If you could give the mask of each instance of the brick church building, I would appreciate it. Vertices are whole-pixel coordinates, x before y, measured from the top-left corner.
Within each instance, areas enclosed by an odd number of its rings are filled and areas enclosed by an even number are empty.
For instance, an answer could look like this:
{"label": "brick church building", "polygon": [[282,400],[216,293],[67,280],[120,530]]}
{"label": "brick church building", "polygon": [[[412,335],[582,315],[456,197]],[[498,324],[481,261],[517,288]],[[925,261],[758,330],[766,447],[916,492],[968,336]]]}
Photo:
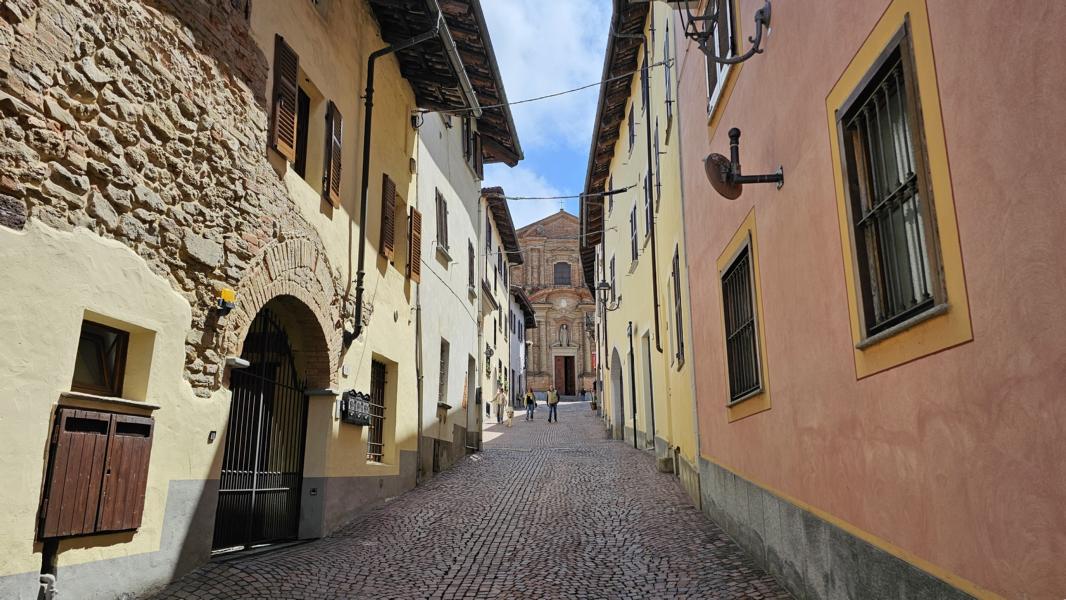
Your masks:
{"label": "brick church building", "polygon": [[595,379],[596,353],[595,341],[586,332],[586,317],[593,318],[595,310],[594,299],[583,282],[579,250],[579,219],[561,209],[559,212],[518,230],[519,244],[524,253],[524,263],[511,267],[511,285],[523,288],[532,302],[536,314],[537,328],[530,331],[527,371],[527,382],[534,391],[543,391],[553,382],[562,395],[575,395],[582,389],[591,390]]}

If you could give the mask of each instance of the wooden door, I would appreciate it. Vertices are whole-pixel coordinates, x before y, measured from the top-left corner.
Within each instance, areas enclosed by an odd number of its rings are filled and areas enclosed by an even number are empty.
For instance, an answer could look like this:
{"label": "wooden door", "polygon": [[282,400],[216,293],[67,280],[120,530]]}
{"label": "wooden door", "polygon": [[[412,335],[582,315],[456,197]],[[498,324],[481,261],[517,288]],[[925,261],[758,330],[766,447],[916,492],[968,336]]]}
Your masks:
{"label": "wooden door", "polygon": [[575,362],[575,357],[564,357],[564,378],[565,384],[560,388],[560,392],[568,396],[576,395],[576,385],[575,381],[576,377]]}
{"label": "wooden door", "polygon": [[564,392],[566,385],[566,378],[565,357],[555,357],[554,362],[554,385],[561,395]]}

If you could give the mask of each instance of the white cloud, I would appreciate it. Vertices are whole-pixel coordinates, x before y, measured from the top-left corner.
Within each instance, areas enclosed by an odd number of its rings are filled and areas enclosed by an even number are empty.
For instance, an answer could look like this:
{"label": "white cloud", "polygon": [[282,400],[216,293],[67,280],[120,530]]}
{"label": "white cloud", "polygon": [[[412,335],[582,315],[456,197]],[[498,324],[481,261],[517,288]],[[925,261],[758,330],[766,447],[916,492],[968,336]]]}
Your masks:
{"label": "white cloud", "polygon": [[[521,165],[511,168],[501,164],[486,165],[486,187],[502,187],[505,193],[511,196],[521,196],[538,197],[563,195],[564,194],[535,172]],[[515,227],[519,228],[553,214],[559,210],[560,205],[558,200],[510,200],[509,206]]]}
{"label": "white cloud", "polygon": [[[483,7],[509,101],[538,97],[596,82],[600,79],[611,8],[611,0],[483,0]],[[525,149],[564,147],[587,151],[599,90],[594,87],[585,91],[512,107],[520,140]]]}

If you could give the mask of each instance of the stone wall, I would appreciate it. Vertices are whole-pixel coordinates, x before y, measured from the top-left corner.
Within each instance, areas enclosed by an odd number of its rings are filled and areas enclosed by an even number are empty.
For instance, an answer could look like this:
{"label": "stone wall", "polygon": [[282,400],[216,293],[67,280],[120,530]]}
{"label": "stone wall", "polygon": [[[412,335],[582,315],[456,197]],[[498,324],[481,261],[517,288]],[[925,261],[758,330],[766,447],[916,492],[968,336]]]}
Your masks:
{"label": "stone wall", "polygon": [[[205,397],[220,386],[224,356],[240,351],[237,327],[211,309],[218,288],[239,288],[243,297],[256,295],[255,285],[275,285],[272,276],[241,285],[247,272],[261,262],[269,245],[303,248],[290,272],[290,289],[308,287],[325,293],[311,305],[326,331],[339,331],[344,311],[338,272],[331,268],[316,231],[300,216],[267,155],[268,110],[266,96],[269,62],[248,34],[248,0],[5,0],[0,6],[0,225],[20,230],[30,218],[64,231],[80,226],[128,245],[190,302],[194,312],[186,349],[186,376],[198,396]],[[337,339],[330,339],[330,353],[339,354]]]}

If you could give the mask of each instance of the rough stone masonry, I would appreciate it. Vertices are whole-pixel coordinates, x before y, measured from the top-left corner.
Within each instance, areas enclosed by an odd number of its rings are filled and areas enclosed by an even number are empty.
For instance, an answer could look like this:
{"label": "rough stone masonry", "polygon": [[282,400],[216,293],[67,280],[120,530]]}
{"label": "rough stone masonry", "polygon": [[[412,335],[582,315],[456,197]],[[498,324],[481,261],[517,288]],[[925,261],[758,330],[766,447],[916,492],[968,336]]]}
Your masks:
{"label": "rough stone masonry", "polygon": [[[297,239],[324,254],[317,233],[300,215],[266,156],[269,113],[265,96],[268,61],[248,34],[247,0],[145,0],[3,0],[0,13],[0,225],[21,230],[29,218],[65,231],[80,226],[128,245],[193,305],[193,321],[186,345],[186,376],[198,396],[205,397],[220,386],[224,356],[235,349],[236,333],[219,324],[210,308],[219,287],[238,288],[255,257],[271,244]],[[339,271],[327,268],[331,297],[324,299],[321,320],[339,330],[350,305],[342,297]],[[306,268],[301,276],[321,281],[322,275]]]}

